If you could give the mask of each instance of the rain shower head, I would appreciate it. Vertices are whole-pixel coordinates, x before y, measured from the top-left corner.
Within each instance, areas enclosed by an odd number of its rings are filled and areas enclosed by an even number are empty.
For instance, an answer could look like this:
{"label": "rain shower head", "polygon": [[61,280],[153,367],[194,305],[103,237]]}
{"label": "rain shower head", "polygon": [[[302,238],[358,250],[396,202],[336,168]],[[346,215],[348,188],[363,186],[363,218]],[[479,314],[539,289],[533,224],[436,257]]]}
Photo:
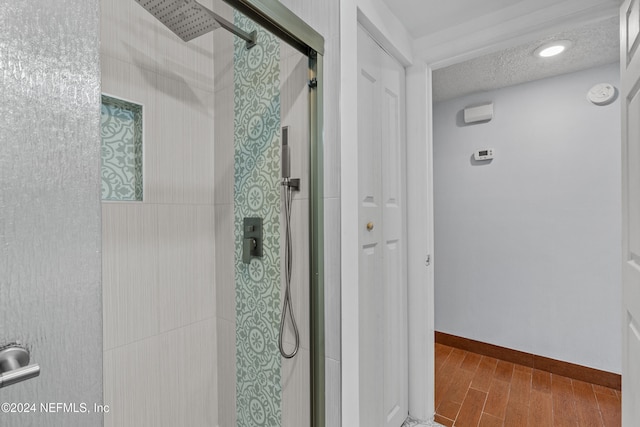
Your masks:
{"label": "rain shower head", "polygon": [[184,41],[189,41],[220,27],[211,12],[194,0],[136,0],[138,3],[178,36]]}
{"label": "rain shower head", "polygon": [[195,0],[134,0],[179,37],[186,42],[205,34],[218,28],[222,27],[245,40],[249,49],[256,44],[256,32],[248,33],[238,28],[210,10],[203,6]]}

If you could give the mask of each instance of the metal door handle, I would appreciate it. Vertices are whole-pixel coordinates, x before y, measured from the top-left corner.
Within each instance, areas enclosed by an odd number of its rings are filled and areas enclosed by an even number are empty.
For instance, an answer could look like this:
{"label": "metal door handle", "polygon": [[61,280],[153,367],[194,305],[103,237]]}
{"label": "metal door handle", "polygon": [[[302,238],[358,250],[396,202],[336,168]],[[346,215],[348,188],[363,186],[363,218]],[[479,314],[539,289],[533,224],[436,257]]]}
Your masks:
{"label": "metal door handle", "polygon": [[38,364],[29,365],[30,354],[27,349],[16,345],[3,348],[0,352],[0,388],[5,387],[39,376],[40,368]]}

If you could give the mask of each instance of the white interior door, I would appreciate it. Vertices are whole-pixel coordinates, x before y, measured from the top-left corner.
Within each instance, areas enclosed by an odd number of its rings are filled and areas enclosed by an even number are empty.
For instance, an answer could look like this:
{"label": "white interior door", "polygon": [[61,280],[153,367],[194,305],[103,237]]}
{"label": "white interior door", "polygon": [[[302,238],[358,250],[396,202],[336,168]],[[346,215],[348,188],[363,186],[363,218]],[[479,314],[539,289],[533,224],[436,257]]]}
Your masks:
{"label": "white interior door", "polygon": [[623,173],[622,186],[623,214],[623,325],[622,404],[622,426],[637,426],[640,419],[640,56],[637,49],[640,44],[640,0],[626,0],[621,9],[621,75],[622,117],[622,169]]}
{"label": "white interior door", "polygon": [[408,411],[407,283],[406,272],[406,213],[404,196],[406,151],[405,142],[405,79],[404,68],[388,54],[360,27],[358,33],[358,140],[359,216],[360,222],[359,243],[360,247],[359,270],[360,379],[360,425],[398,427],[405,421]]}

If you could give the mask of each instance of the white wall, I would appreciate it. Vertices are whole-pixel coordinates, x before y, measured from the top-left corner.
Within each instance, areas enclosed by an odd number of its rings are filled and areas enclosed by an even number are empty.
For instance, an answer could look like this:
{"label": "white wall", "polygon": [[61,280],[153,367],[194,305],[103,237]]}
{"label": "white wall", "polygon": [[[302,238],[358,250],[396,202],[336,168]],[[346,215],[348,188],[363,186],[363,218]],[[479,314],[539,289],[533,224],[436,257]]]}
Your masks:
{"label": "white wall", "polygon": [[[587,102],[586,93],[595,83],[606,82],[618,85],[618,65],[602,67],[439,103],[434,106],[434,141],[436,330],[476,340],[613,372],[620,372],[620,280],[621,194],[620,189],[620,100],[604,108]],[[461,125],[461,110],[466,106],[485,101],[494,101],[495,118],[487,124]],[[487,147],[496,148],[496,157],[492,162],[479,164],[471,161],[473,151]]]}

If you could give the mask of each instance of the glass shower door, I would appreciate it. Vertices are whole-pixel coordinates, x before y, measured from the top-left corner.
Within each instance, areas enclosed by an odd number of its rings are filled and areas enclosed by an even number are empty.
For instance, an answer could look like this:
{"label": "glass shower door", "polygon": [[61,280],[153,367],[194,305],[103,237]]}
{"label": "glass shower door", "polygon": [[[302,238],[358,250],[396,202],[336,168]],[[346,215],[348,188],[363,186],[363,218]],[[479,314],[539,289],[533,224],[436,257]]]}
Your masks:
{"label": "glass shower door", "polygon": [[[100,280],[99,121],[99,2],[95,0],[54,1],[48,2],[16,2],[4,5],[0,11],[0,68],[3,78],[0,96],[0,351],[10,345],[28,350],[31,361],[4,358],[0,365],[0,425],[15,427],[31,426],[74,427],[102,425],[102,321]],[[40,376],[13,384],[11,378],[20,366],[27,363],[40,366]]]}
{"label": "glass shower door", "polygon": [[[227,234],[216,247],[219,297],[223,306],[218,346],[221,353],[220,400],[232,404],[219,406],[222,425],[252,426],[309,425],[311,417],[310,325],[309,216],[309,59],[237,11],[233,15],[234,24],[247,32],[257,31],[257,44],[249,50],[242,39],[224,38],[216,39],[216,58],[220,72],[217,76],[219,94],[227,94],[216,99],[217,117],[233,117],[233,121],[216,122],[216,169],[225,171],[228,175],[220,181],[233,183],[233,189],[227,188],[230,204],[219,204],[216,231]],[[287,243],[284,196],[289,187],[283,185],[283,127],[288,137],[285,152],[289,153],[292,178],[300,179],[299,191],[292,191],[291,216],[291,312],[286,312],[282,337],[280,331],[287,282],[286,249]],[[279,349],[279,340],[286,356],[296,350],[296,328],[299,335],[299,348],[293,358],[284,358]],[[262,228],[254,242],[252,221],[256,221]],[[227,253],[231,248],[221,242],[233,242],[233,263]],[[257,244],[255,255],[246,255]]]}

